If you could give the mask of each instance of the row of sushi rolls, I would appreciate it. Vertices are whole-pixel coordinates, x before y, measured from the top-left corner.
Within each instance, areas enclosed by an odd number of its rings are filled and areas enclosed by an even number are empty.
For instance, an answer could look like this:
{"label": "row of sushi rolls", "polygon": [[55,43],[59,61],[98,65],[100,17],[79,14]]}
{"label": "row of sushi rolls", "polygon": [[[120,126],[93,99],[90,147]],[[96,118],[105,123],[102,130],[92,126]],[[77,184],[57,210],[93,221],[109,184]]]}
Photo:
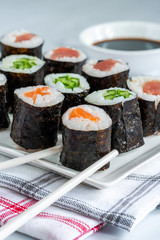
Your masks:
{"label": "row of sushi rolls", "polygon": [[[141,76],[129,77],[129,65],[118,59],[88,60],[86,55],[82,51],[69,47],[60,47],[47,51],[42,57],[42,47],[44,43],[43,38],[37,35],[21,29],[10,32],[2,36],[0,40],[1,50],[0,75],[0,129],[8,128],[11,123],[7,112],[13,112],[10,137],[16,144],[25,149],[45,149],[56,145],[59,130],[62,134],[63,150],[60,155],[60,162],[65,166],[80,171],[84,169],[108,153],[113,149],[117,149],[121,153],[127,152],[142,146],[144,143],[143,137],[158,133],[160,130],[160,79],[149,76]],[[108,163],[103,169],[110,167]]]}

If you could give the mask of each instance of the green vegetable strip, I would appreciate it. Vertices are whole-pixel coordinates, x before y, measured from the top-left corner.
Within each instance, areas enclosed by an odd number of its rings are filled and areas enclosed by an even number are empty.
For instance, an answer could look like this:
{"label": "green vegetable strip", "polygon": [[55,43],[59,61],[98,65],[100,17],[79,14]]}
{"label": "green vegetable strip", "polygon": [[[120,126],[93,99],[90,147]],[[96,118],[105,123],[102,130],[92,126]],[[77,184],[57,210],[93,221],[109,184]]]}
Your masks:
{"label": "green vegetable strip", "polygon": [[68,75],[65,76],[63,76],[55,79],[52,81],[56,84],[58,82],[64,83],[62,84],[66,87],[64,88],[70,89],[74,90],[73,89],[80,86],[80,82],[79,78],[72,77]]}
{"label": "green vegetable strip", "polygon": [[107,90],[105,94],[103,94],[104,99],[113,100],[115,98],[120,97],[129,98],[130,94],[131,95],[133,94],[131,93],[126,90],[126,91],[119,89],[115,90],[115,89],[111,90]]}
{"label": "green vegetable strip", "polygon": [[20,69],[24,70],[25,69],[29,69],[36,65],[37,65],[34,61],[34,59],[26,58],[21,58],[13,62],[13,66],[10,67],[16,69]]}

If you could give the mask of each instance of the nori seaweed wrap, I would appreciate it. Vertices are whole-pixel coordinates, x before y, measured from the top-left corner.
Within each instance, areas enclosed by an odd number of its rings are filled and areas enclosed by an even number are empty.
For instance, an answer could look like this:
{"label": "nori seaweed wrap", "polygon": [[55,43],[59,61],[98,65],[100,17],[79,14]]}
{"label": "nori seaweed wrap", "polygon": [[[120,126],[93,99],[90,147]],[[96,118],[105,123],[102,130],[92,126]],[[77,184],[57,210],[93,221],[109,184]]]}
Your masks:
{"label": "nori seaweed wrap", "polygon": [[[103,110],[93,106],[83,105],[79,105],[81,106],[69,108],[63,116],[62,119],[63,126],[62,127],[62,132],[63,150],[60,156],[60,162],[67,167],[74,169],[78,171],[82,171],[83,170],[105,155],[110,152],[111,146],[111,126],[112,122],[110,118]],[[102,168],[105,169],[109,167],[109,164],[108,164]]]}
{"label": "nori seaweed wrap", "polygon": [[90,60],[85,64],[83,65],[82,70],[82,74],[87,80],[90,85],[90,92],[96,91],[97,90],[106,89],[112,87],[119,87],[126,88],[127,84],[126,85],[127,78],[128,80],[129,69],[128,65],[119,60],[108,59],[106,60],[98,60],[100,61],[94,60]]}
{"label": "nori seaweed wrap", "polygon": [[110,88],[108,89],[96,91],[88,95],[85,99],[87,103],[103,108],[106,113],[111,117],[113,123],[112,126],[112,136],[111,145],[112,149],[117,149],[120,153],[127,152],[131,150],[139,147],[144,144],[143,137],[142,124],[139,106],[136,94],[126,89],[120,88]]}
{"label": "nori seaweed wrap", "polygon": [[4,128],[8,128],[10,123],[9,117],[7,112],[6,105],[6,81],[7,83],[6,77],[2,74],[0,74],[0,129]]}
{"label": "nori seaweed wrap", "polygon": [[64,47],[60,47],[49,51],[44,54],[44,59],[46,63],[46,69],[45,73],[47,74],[54,73],[74,73],[81,74],[82,70],[82,66],[85,62],[86,60],[86,55],[82,52],[78,50],[72,48]]}
{"label": "nori seaweed wrap", "polygon": [[[64,101],[62,106],[61,115],[69,108],[75,106],[80,105],[84,103],[84,99],[87,95],[89,91],[89,85],[84,77],[83,77],[78,74],[68,73],[69,74],[64,73],[62,74],[50,74],[46,76],[44,80],[46,84],[47,85],[52,87],[61,92],[65,97]],[[61,126],[60,124],[60,128],[61,130]]]}
{"label": "nori seaweed wrap", "polygon": [[26,149],[43,149],[54,146],[57,141],[57,134],[62,103],[64,96],[60,93],[53,89],[47,86],[38,86],[36,87],[31,87],[23,88],[15,90],[15,106],[13,116],[13,121],[11,131],[11,137],[14,142],[20,146]]}
{"label": "nori seaweed wrap", "polygon": [[16,30],[6,34],[1,37],[0,44],[1,49],[2,57],[3,58],[10,55],[24,54],[39,57],[37,58],[42,58],[42,47],[44,43],[44,40],[39,36],[35,34],[30,33],[27,31],[22,29],[20,30]]}
{"label": "nori seaweed wrap", "polygon": [[138,77],[133,77],[129,80],[127,82],[129,89],[136,92],[138,96],[139,103],[141,114],[142,121],[143,131],[144,136],[148,136],[154,134],[156,134],[160,132],[160,101],[159,103],[160,97],[160,79],[154,77],[144,76],[136,76]]}
{"label": "nori seaweed wrap", "polygon": [[0,65],[0,72],[4,74],[6,76],[7,80],[7,105],[13,109],[14,97],[14,90],[18,88],[30,86],[40,85],[44,84],[44,61],[43,61],[36,57],[25,55],[12,55],[3,59]]}
{"label": "nori seaweed wrap", "polygon": [[43,44],[40,45],[40,46],[33,48],[17,48],[10,46],[8,46],[2,43],[0,43],[1,47],[1,58],[3,58],[10,55],[24,54],[32,56],[35,56],[41,59],[42,57],[42,48]]}

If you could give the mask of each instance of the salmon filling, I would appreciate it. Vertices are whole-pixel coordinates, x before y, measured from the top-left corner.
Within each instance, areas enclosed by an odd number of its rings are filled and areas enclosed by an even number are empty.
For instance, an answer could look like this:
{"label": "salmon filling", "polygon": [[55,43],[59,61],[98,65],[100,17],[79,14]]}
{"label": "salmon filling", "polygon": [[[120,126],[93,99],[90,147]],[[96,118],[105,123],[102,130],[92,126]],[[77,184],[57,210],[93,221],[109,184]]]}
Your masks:
{"label": "salmon filling", "polygon": [[78,58],[80,54],[79,53],[77,50],[72,49],[64,47],[60,47],[60,48],[55,49],[52,55],[51,54],[51,59],[54,60],[57,58],[61,58],[66,57],[72,58],[73,57]]}
{"label": "salmon filling", "polygon": [[29,33],[24,33],[24,34],[17,36],[16,37],[15,42],[20,42],[30,40],[35,36],[35,34]]}
{"label": "salmon filling", "polygon": [[34,91],[24,93],[24,96],[28,98],[32,98],[34,105],[37,98],[37,95],[42,95],[40,96],[49,95],[51,94],[48,92],[46,92],[50,89],[48,87],[44,87],[40,88],[39,87]]}
{"label": "salmon filling", "polygon": [[143,92],[148,93],[146,94],[156,95],[160,95],[160,81],[156,80],[152,80],[154,81],[149,81],[145,83],[144,82],[143,88]]}
{"label": "salmon filling", "polygon": [[98,117],[95,117],[91,114],[87,112],[81,108],[77,108],[79,107],[75,108],[74,108],[71,113],[69,117],[70,121],[72,118],[81,118],[81,117],[85,119],[88,119],[92,121],[97,122],[100,120]]}
{"label": "salmon filling", "polygon": [[94,68],[99,70],[102,71],[109,71],[113,68],[111,67],[114,67],[116,63],[120,63],[121,65],[121,62],[117,60],[111,59],[106,59],[108,60],[101,61],[95,64],[94,67]]}

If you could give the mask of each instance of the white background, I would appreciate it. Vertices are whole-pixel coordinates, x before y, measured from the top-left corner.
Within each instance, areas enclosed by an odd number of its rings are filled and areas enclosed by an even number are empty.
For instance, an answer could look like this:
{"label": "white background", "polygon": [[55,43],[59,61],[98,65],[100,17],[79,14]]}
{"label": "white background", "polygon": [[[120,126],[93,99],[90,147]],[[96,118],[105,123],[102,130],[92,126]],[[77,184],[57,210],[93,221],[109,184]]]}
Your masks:
{"label": "white background", "polygon": [[[43,36],[45,39],[44,51],[59,46],[65,45],[82,48],[78,39],[78,36],[81,30],[92,25],[108,21],[127,20],[142,20],[156,22],[160,22],[160,0],[79,0],[81,1],[73,0],[4,0],[0,0],[0,35],[2,35],[8,31],[18,28],[24,28]],[[89,240],[105,240],[103,239],[112,240],[160,240],[160,229],[159,225],[160,221],[160,210],[157,209],[138,225],[132,233],[126,233],[109,225],[90,237]],[[16,233],[6,239],[10,240],[28,240],[32,238]]]}

